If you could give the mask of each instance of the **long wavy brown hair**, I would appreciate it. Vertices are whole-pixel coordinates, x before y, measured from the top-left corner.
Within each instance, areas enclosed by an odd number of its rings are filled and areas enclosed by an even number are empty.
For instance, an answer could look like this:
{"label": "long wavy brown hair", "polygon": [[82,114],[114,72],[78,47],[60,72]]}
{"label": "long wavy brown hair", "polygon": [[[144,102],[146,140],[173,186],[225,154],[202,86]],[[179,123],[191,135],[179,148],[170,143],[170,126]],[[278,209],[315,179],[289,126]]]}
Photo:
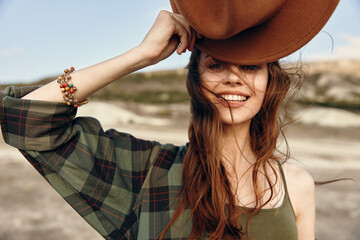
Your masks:
{"label": "long wavy brown hair", "polygon": [[[272,200],[275,194],[274,187],[278,177],[276,169],[271,168],[276,177],[275,181],[270,180],[267,166],[272,166],[268,161],[286,159],[288,154],[281,156],[277,150],[277,139],[282,132],[283,120],[279,113],[283,105],[284,99],[290,88],[290,75],[281,68],[278,61],[267,64],[268,70],[268,81],[265,95],[261,109],[253,118],[250,125],[250,137],[251,147],[257,158],[252,167],[252,176],[255,199],[254,207],[246,211],[240,211],[236,204],[235,197],[229,180],[221,160],[220,140],[223,135],[223,127],[216,106],[205,97],[198,67],[201,50],[195,48],[191,56],[188,68],[187,89],[191,99],[191,118],[188,131],[189,139],[189,146],[183,162],[181,197],[176,210],[170,221],[161,234],[159,239],[163,239],[172,224],[181,216],[185,209],[190,209],[191,214],[187,220],[192,219],[192,229],[188,239],[200,239],[206,230],[209,235],[209,239],[244,239],[244,227],[248,230],[251,217],[258,213],[264,206]],[[264,174],[270,189],[270,197],[264,201],[258,178],[260,171]],[[250,216],[246,226],[240,226],[239,216],[246,213]]]}

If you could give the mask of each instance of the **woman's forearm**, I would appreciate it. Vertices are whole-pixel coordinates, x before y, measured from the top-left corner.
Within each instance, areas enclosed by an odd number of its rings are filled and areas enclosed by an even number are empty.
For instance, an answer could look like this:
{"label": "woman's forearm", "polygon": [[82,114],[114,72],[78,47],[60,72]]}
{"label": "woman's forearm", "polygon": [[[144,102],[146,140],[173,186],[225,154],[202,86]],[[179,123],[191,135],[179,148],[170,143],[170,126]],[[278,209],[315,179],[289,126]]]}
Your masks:
{"label": "woman's forearm", "polygon": [[[95,92],[116,80],[128,74],[145,67],[151,65],[151,61],[147,58],[146,58],[144,53],[140,47],[136,47],[123,54],[103,62],[71,73],[72,82],[77,89],[76,94],[77,100],[82,101]],[[63,95],[56,80],[54,80],[48,84],[24,96],[23,99],[30,99],[57,102],[64,102]]]}
{"label": "woman's forearm", "polygon": [[[71,80],[73,84],[77,89],[75,93],[76,99],[81,102],[93,93],[110,83],[128,74],[145,67],[161,61],[168,57],[176,50],[178,54],[183,54],[187,49],[192,50],[196,39],[196,33],[190,26],[183,16],[165,11],[161,11],[152,27],[140,45],[119,56],[106,61],[71,73]],[[23,99],[30,99],[57,102],[64,102],[62,93],[58,83],[55,79],[54,81],[34,91],[23,97]]]}

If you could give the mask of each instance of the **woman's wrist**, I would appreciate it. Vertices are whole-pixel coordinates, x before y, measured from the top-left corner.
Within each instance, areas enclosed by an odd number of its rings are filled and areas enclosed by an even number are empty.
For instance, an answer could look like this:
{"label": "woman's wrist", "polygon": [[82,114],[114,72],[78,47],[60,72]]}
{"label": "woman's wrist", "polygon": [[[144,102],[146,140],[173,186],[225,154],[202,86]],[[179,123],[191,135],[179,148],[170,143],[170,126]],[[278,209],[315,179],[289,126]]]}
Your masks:
{"label": "woman's wrist", "polygon": [[[135,71],[139,70],[152,64],[151,60],[147,57],[143,49],[139,47],[136,47],[123,54],[108,60],[71,73],[71,79],[77,89],[76,94],[76,98],[80,101],[84,100],[90,95],[114,81],[118,80],[122,77]],[[23,99],[32,99],[59,102],[64,102],[61,90],[57,81],[54,81],[34,91],[23,97]]]}
{"label": "woman's wrist", "polygon": [[160,56],[153,54],[153,52],[146,47],[141,44],[136,47],[130,50],[129,52],[132,52],[135,56],[136,54],[136,58],[139,58],[137,64],[135,64],[135,67],[138,68],[134,71],[141,69],[155,64],[159,62],[158,57]]}

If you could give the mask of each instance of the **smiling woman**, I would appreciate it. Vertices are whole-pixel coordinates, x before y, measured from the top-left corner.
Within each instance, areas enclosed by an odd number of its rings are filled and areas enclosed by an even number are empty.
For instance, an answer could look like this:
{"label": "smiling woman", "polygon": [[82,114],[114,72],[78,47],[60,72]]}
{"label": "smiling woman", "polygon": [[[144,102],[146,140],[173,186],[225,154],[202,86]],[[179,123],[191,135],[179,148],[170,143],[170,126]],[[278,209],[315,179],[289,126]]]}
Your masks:
{"label": "smiling woman", "polygon": [[202,53],[200,56],[199,67],[198,65],[201,80],[205,91],[205,95],[217,108],[223,123],[230,124],[234,123],[235,124],[249,122],[261,108],[268,80],[268,69],[267,64],[247,66],[239,66],[222,63],[216,61],[211,57]]}
{"label": "smiling woman", "polygon": [[[290,75],[281,68],[278,59],[294,52],[305,44],[320,31],[336,7],[338,0],[313,1],[309,0],[278,0],[269,2],[259,1],[233,0],[224,2],[200,0],[172,0],[173,12],[161,11],[142,43],[125,53],[95,65],[76,71],[72,66],[51,83],[41,87],[7,88],[0,95],[0,120],[5,141],[18,149],[74,209],[106,239],[232,239],[303,240],[314,239],[315,204],[314,199],[314,181],[307,172],[286,162],[288,155],[278,153],[277,145],[282,126],[282,106],[290,88]],[[189,143],[181,146],[139,139],[129,134],[110,129],[106,131],[96,119],[87,117],[75,118],[76,110],[95,91],[133,72],[162,61],[176,51],[180,55],[188,50],[192,51],[186,85],[191,99],[191,118],[188,131]]]}

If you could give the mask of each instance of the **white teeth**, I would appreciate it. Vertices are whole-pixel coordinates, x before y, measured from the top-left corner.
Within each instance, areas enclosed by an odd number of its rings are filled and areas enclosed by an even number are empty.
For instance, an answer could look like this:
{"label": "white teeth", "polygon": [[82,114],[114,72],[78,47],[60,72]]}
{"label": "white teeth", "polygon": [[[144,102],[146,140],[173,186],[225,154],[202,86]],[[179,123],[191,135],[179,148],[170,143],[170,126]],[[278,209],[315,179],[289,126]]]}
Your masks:
{"label": "white teeth", "polygon": [[247,100],[247,97],[239,95],[221,95],[221,97],[228,101],[243,101]]}

